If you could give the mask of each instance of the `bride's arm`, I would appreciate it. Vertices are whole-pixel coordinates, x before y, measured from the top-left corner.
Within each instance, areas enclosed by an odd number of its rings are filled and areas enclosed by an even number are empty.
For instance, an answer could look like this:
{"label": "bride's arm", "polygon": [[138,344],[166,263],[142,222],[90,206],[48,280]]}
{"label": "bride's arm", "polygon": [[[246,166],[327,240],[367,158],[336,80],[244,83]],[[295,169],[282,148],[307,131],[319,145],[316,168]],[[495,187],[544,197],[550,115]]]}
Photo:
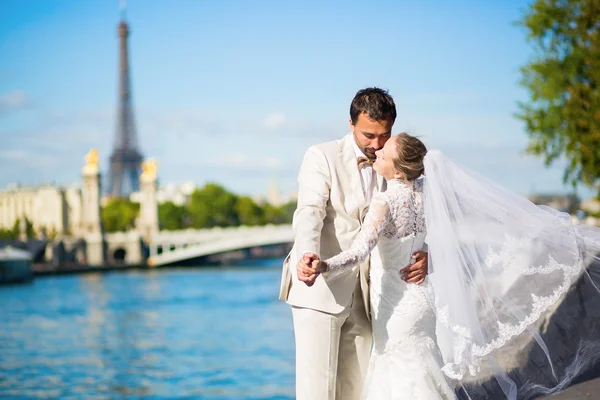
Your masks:
{"label": "bride's arm", "polygon": [[389,206],[381,194],[376,194],[373,199],[362,226],[361,230],[353,242],[349,249],[327,260],[320,263],[319,270],[326,276],[331,277],[339,274],[364,261],[376,245],[381,231],[390,220]]}

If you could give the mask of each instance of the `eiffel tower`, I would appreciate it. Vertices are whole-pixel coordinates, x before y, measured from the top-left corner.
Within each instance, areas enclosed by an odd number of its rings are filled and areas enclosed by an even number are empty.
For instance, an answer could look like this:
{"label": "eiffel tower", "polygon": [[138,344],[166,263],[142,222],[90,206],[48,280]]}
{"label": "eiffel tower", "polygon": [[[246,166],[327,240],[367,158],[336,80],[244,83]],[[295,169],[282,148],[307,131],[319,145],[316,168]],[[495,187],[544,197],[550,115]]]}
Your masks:
{"label": "eiffel tower", "polygon": [[138,149],[137,136],[134,119],[129,71],[127,39],[129,35],[129,27],[125,20],[124,1],[121,8],[122,12],[117,32],[120,39],[119,89],[116,134],[113,150],[110,159],[110,166],[108,194],[113,197],[127,197],[133,192],[139,190],[139,179],[141,164],[143,157]]}

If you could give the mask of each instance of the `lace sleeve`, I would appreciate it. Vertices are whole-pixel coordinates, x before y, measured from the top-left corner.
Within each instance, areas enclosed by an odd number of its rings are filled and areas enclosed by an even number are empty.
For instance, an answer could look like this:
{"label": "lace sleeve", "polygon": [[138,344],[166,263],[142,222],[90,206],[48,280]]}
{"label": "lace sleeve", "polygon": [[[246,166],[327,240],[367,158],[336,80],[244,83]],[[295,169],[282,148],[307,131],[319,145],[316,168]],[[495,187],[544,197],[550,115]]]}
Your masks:
{"label": "lace sleeve", "polygon": [[379,235],[382,230],[389,221],[390,217],[389,207],[382,195],[378,194],[373,199],[362,226],[361,230],[353,242],[349,249],[327,260],[327,268],[325,272],[329,278],[335,276],[364,261],[377,244]]}

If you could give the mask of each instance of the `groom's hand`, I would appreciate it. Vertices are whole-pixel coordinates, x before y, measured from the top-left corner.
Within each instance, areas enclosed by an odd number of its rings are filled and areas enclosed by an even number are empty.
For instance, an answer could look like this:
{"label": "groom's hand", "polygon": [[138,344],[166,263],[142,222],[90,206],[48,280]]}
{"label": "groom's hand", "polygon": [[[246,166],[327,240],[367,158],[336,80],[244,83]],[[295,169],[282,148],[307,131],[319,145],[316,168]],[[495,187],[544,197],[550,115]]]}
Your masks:
{"label": "groom's hand", "polygon": [[319,274],[317,271],[317,267],[319,263],[319,257],[312,253],[305,253],[302,257],[297,264],[297,275],[299,280],[303,282],[308,286],[312,286]]}
{"label": "groom's hand", "polygon": [[422,251],[418,251],[413,254],[412,258],[415,259],[415,263],[404,268],[400,272],[402,275],[402,279],[408,283],[415,283],[419,285],[423,283],[425,279],[428,272],[428,253]]}

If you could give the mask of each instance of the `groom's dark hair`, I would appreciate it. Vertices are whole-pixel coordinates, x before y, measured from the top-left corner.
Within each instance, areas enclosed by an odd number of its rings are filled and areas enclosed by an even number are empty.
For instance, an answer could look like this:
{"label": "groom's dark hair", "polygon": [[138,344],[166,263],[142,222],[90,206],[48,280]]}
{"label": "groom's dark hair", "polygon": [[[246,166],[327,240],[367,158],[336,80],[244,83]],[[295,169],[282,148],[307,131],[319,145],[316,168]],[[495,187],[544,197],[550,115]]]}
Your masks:
{"label": "groom's dark hair", "polygon": [[365,113],[373,120],[378,121],[390,120],[394,122],[397,114],[395,104],[393,99],[388,93],[388,91],[375,87],[369,87],[371,88],[360,89],[356,94],[350,106],[350,115],[352,123],[355,125],[360,114]]}

